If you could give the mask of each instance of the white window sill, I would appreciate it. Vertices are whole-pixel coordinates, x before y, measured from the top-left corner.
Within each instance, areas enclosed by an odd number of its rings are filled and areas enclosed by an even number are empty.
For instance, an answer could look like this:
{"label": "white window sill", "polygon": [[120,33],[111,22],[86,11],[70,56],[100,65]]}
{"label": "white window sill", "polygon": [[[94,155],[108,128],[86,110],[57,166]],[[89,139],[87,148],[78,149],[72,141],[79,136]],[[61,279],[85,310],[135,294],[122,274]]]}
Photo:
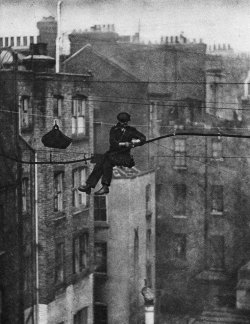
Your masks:
{"label": "white window sill", "polygon": [[216,216],[222,216],[223,214],[223,212],[217,211],[211,211],[211,215],[216,215],[214,216],[218,215]]}
{"label": "white window sill", "polygon": [[188,217],[185,215],[173,215],[173,218],[180,219],[185,219]]}

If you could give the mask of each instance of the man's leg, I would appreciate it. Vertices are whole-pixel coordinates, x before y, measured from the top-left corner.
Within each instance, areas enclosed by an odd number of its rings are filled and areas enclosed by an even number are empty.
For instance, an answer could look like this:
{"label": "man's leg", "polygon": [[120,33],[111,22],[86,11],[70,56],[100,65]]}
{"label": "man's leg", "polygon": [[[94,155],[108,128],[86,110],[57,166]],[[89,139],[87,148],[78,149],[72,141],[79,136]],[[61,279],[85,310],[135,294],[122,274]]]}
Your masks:
{"label": "man's leg", "polygon": [[107,156],[104,160],[103,167],[102,184],[102,188],[94,194],[100,195],[109,193],[109,187],[111,183],[113,171],[113,166],[108,157]]}
{"label": "man's leg", "polygon": [[95,188],[96,185],[103,174],[103,165],[105,161],[105,156],[104,154],[96,164],[93,170],[86,181],[86,185],[83,185],[78,188],[79,191],[85,192],[89,194],[91,193],[91,188]]}

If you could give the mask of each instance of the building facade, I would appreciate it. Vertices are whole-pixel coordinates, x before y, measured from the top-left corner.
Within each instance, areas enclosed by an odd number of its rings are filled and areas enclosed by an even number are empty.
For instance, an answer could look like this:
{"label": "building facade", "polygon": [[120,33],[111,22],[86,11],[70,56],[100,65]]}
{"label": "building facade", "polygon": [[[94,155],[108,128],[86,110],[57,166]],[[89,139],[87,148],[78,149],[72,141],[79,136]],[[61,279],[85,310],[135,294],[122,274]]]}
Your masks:
{"label": "building facade", "polygon": [[[15,194],[12,199],[12,204],[2,201],[5,214],[12,217],[5,218],[6,224],[3,230],[9,229],[11,233],[18,233],[15,229],[19,228],[17,239],[11,243],[6,242],[8,232],[4,233],[5,249],[3,255],[5,259],[1,269],[2,315],[3,323],[21,323],[24,318],[27,323],[67,323],[93,323],[93,280],[94,258],[94,227],[92,198],[78,193],[77,187],[84,182],[89,170],[88,165],[84,161],[84,157],[93,153],[93,108],[90,99],[89,75],[56,74],[52,71],[44,73],[41,69],[47,65],[46,60],[43,55],[43,61],[33,62],[33,68],[38,63],[40,72],[13,70],[1,71],[1,92],[2,106],[1,117],[7,119],[2,123],[7,125],[9,118],[14,118],[13,131],[6,127],[2,134],[6,147],[13,147],[13,152],[6,151],[0,161],[10,170],[2,169],[1,174],[7,185],[11,179],[10,169],[19,166],[19,182],[15,179]],[[65,150],[45,148],[41,141],[42,136],[53,128],[55,121],[62,132],[73,140],[69,148]],[[18,263],[8,272],[10,265],[7,261],[12,260]],[[18,253],[13,255],[13,244],[19,248]],[[17,141],[18,151],[10,142]],[[10,157],[14,159],[14,167],[9,161]],[[15,281],[12,278],[12,273],[16,273]]]}
{"label": "building facade", "polygon": [[[94,303],[95,323],[107,323],[111,324],[126,323],[144,323],[144,304],[141,292],[146,278],[148,287],[155,291],[155,172],[141,172],[135,168],[130,169],[124,168],[115,168],[113,174],[113,182],[109,196],[95,197],[95,208],[94,212],[95,226],[95,245],[96,261],[99,260],[99,264],[96,262],[94,285],[95,299]],[[119,200],[117,193],[119,191]]]}

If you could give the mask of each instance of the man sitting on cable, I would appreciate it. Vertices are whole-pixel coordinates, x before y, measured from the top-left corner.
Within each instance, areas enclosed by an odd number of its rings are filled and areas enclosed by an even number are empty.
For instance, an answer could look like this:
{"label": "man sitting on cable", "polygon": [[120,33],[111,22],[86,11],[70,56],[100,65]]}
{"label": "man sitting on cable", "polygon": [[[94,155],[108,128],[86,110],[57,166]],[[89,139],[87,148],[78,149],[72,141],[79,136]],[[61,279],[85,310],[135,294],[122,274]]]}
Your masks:
{"label": "man sitting on cable", "polygon": [[110,145],[109,151],[107,151],[100,159],[96,164],[92,172],[87,179],[86,184],[79,187],[78,190],[82,192],[91,193],[91,188],[95,188],[95,187],[101,177],[102,188],[95,193],[96,195],[100,195],[109,193],[109,187],[111,183],[112,178],[113,166],[121,166],[131,168],[135,165],[134,159],[130,154],[131,148],[137,146],[143,145],[146,141],[146,137],[138,131],[133,127],[127,125],[130,120],[130,115],[126,112],[122,112],[117,115],[118,123],[110,129],[110,140],[109,138]]}

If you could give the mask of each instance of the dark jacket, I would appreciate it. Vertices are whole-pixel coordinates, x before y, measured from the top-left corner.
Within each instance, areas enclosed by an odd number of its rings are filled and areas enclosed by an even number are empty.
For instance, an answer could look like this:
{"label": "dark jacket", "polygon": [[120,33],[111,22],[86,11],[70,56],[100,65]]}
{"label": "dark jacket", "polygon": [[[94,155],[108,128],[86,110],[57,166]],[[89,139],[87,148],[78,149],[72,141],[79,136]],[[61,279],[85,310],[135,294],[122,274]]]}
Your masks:
{"label": "dark jacket", "polygon": [[141,133],[133,127],[129,126],[122,127],[118,122],[117,125],[113,126],[110,131],[110,147],[109,151],[111,152],[116,151],[122,151],[122,152],[126,151],[130,152],[131,148],[125,148],[121,146],[119,146],[119,143],[124,142],[131,142],[133,138],[134,139],[139,139],[141,142],[140,146],[141,145],[145,144],[146,139],[145,135]]}
{"label": "dark jacket", "polygon": [[111,161],[113,165],[129,167],[130,168],[135,165],[133,158],[130,154],[131,148],[126,147],[122,146],[119,146],[119,143],[124,142],[132,142],[132,139],[138,139],[142,142],[138,145],[142,145],[145,143],[146,139],[145,135],[136,130],[136,128],[129,126],[121,127],[123,126],[119,123],[118,123],[110,129],[110,147],[108,152],[107,152]]}

